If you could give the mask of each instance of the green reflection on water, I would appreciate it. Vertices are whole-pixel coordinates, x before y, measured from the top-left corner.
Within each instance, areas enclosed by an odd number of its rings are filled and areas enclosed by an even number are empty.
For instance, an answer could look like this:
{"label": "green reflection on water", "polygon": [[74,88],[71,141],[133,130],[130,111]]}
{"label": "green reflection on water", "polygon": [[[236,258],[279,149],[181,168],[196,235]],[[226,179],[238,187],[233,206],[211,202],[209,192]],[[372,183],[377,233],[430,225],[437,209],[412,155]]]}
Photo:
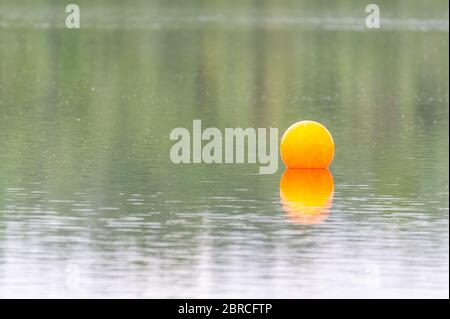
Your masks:
{"label": "green reflection on water", "polygon": [[[313,119],[324,123],[334,135],[337,152],[331,170],[335,179],[335,210],[324,225],[339,240],[347,239],[339,231],[367,231],[377,238],[379,229],[387,229],[383,235],[396,233],[399,261],[417,258],[418,264],[427,262],[409,250],[412,244],[439,243],[434,249],[442,254],[438,262],[448,264],[448,31],[384,30],[363,32],[337,29],[328,30],[301,24],[239,23],[183,21],[184,16],[238,15],[256,18],[282,15],[360,17],[360,2],[345,1],[340,7],[326,3],[289,1],[275,6],[266,2],[245,2],[238,7],[225,4],[188,4],[135,2],[134,6],[100,1],[92,6],[82,1],[82,29],[75,31],[61,28],[59,10],[48,1],[35,1],[18,5],[11,1],[1,15],[9,25],[0,29],[0,190],[0,244],[15,240],[16,230],[6,231],[17,223],[24,237],[49,236],[50,247],[74,253],[64,242],[74,244],[86,236],[94,252],[119,251],[118,246],[139,248],[135,262],[147,264],[151,255],[162,265],[181,259],[180,265],[190,265],[191,257],[184,255],[186,249],[195,257],[204,245],[219,250],[228,248],[240,236],[240,227],[250,227],[242,236],[253,245],[257,255],[271,254],[276,241],[271,234],[288,227],[294,234],[284,236],[286,245],[302,245],[296,235],[308,237],[298,225],[284,224],[278,198],[278,182],[283,170],[281,162],[277,175],[257,176],[258,165],[173,165],[169,158],[169,132],[176,127],[191,127],[193,119],[202,119],[203,127],[278,127],[281,132],[297,119]],[[448,2],[438,1],[433,4],[385,1],[379,4],[387,16],[393,18],[448,19]],[[61,223],[62,227],[50,227],[33,215],[48,215]],[[371,255],[376,260],[383,258],[383,239]],[[205,232],[217,232],[209,244],[200,239]],[[431,225],[424,230],[415,223],[424,219]],[[139,222],[120,222],[126,216],[136,217]],[[409,212],[391,219],[389,215],[403,210]],[[10,12],[26,13],[26,17],[17,17]],[[412,238],[418,234],[424,238],[420,243]],[[165,250],[165,243],[173,248],[172,253]],[[300,251],[290,257],[302,259]],[[219,217],[219,225],[208,224]],[[223,261],[216,255],[211,263]],[[103,10],[112,15],[98,16]],[[151,17],[160,20],[153,26]],[[42,26],[47,18],[51,26]],[[268,223],[256,223],[260,217]],[[328,262],[337,257],[330,253]]]}

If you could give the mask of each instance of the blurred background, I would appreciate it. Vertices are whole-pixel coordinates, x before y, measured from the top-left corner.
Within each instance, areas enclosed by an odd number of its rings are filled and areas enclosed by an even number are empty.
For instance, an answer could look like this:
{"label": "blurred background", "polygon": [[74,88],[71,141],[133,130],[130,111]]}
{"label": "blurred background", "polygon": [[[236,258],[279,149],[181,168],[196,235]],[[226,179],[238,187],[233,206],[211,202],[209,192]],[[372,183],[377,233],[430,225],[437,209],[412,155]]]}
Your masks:
{"label": "blurred background", "polygon": [[[81,10],[81,29],[65,29],[67,1],[32,0],[0,0],[0,297],[236,297],[240,298],[375,297],[448,297],[448,264],[449,44],[448,1],[377,1],[381,11],[381,29],[365,28],[367,1],[76,1]],[[169,158],[171,130],[176,127],[192,128],[192,119],[201,119],[203,127],[277,127],[281,133],[296,120],[309,119],[321,122],[332,132],[337,149],[331,168],[331,207],[322,207],[321,218],[297,218],[280,203],[280,179],[284,169],[282,161],[275,175],[258,175],[258,165],[174,165]],[[310,194],[318,194],[309,182]]]}

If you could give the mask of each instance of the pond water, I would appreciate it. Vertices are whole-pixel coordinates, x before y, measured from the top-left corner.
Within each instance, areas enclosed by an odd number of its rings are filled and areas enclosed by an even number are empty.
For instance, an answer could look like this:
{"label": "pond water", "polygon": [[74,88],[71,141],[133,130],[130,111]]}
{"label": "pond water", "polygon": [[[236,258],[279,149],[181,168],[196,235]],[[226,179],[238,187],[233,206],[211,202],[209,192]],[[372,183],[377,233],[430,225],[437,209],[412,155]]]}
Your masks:
{"label": "pond water", "polygon": [[[351,0],[330,8],[322,2],[283,1],[278,4],[242,2],[238,8],[224,2],[204,7],[186,2],[168,4],[132,1],[127,4],[80,1],[82,27],[78,30],[64,29],[64,7],[48,1],[3,1],[0,5],[0,297],[280,297],[291,298],[336,297],[449,297],[449,143],[448,2],[396,2],[380,1],[387,26],[378,30],[364,29],[365,3]],[[319,120],[332,132],[336,146],[335,157],[329,171],[285,172],[281,160],[276,174],[259,176],[257,164],[173,164],[169,159],[171,130],[177,127],[191,128],[193,119],[201,119],[203,127],[277,127],[281,133],[298,119]],[[305,198],[300,205],[291,199]]]}

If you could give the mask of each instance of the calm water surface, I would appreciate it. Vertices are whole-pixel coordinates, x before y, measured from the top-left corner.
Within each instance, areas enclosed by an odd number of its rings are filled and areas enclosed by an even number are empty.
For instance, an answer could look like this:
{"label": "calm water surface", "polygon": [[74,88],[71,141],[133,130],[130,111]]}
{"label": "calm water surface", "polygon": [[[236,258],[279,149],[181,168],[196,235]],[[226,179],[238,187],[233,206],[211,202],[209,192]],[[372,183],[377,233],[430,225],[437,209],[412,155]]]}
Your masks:
{"label": "calm water surface", "polygon": [[[186,6],[112,5],[84,6],[81,30],[64,30],[64,8],[41,1],[18,5],[12,0],[0,6],[0,297],[395,297],[448,297],[449,290],[448,165],[449,144],[448,3],[442,2],[425,12],[420,5],[399,7],[387,19],[386,29],[370,32],[361,27],[360,15],[353,5],[326,13],[321,6],[308,5],[296,11],[264,6],[244,6],[238,14],[226,5],[203,10]],[[288,204],[279,191],[284,168],[281,162],[276,175],[258,175],[258,165],[175,165],[170,162],[170,131],[176,127],[192,127],[192,119],[201,119],[204,127],[278,127],[281,133],[297,119],[315,119],[325,124],[333,134],[337,149],[329,175],[317,176],[310,172],[290,179],[282,193],[299,190],[307,198],[302,207]]]}

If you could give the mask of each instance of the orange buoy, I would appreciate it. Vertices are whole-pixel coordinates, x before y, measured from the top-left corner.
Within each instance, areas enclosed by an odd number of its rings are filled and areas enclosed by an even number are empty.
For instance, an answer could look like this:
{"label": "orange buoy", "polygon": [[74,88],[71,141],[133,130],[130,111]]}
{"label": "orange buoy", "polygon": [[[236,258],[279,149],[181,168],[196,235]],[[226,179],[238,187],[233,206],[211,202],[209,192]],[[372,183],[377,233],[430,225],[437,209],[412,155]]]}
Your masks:
{"label": "orange buoy", "polygon": [[287,214],[288,218],[293,221],[302,224],[316,224],[322,222],[328,214],[332,204],[334,189],[334,183],[333,178],[328,169],[287,169],[283,174],[280,181],[280,196],[283,209]]}
{"label": "orange buoy", "polygon": [[334,142],[332,136],[325,126],[315,121],[300,121],[290,126],[282,136],[280,150],[282,159],[287,168],[328,168],[334,156]]}

